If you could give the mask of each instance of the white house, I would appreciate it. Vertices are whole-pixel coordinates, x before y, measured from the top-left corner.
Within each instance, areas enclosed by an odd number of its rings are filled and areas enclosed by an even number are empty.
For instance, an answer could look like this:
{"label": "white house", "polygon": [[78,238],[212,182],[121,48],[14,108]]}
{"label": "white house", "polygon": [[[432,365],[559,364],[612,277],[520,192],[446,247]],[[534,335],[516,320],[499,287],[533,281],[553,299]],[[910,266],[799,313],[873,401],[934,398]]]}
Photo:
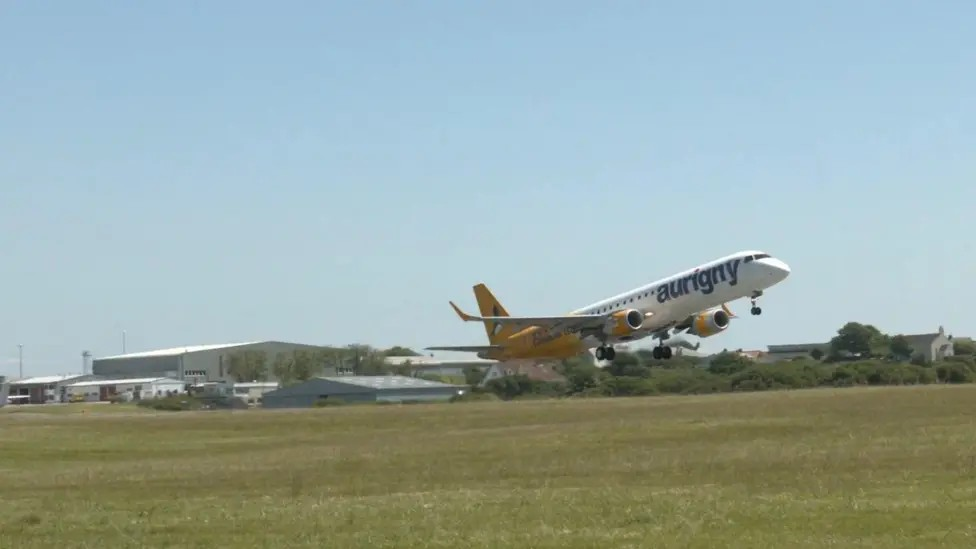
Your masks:
{"label": "white house", "polygon": [[143,378],[133,379],[96,380],[77,382],[66,386],[68,402],[86,402],[108,401],[117,396],[127,400],[136,400],[147,399],[185,393],[185,382],[170,378]]}

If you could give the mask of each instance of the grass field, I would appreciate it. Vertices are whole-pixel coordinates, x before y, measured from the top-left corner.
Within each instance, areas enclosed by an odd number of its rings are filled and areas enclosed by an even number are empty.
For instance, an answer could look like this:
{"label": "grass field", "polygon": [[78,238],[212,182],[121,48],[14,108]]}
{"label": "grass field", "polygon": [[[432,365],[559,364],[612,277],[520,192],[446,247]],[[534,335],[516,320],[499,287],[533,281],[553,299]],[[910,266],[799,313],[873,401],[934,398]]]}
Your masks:
{"label": "grass field", "polygon": [[58,547],[265,547],[595,547],[976,547],[976,386],[916,387],[795,391],[685,397],[343,407],[296,411],[151,412],[121,404],[0,410],[0,548]]}

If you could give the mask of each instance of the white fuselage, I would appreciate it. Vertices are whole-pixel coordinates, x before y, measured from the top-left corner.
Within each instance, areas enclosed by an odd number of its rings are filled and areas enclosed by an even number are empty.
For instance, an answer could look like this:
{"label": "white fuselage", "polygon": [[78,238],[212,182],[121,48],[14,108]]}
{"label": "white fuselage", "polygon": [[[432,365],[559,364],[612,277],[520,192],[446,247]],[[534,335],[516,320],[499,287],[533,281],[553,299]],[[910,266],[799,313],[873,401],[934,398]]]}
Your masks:
{"label": "white fuselage", "polygon": [[[627,339],[637,339],[673,325],[693,315],[741,298],[752,297],[787,278],[790,273],[789,266],[761,251],[742,251],[634,289],[576,310],[571,314],[595,314],[635,308],[646,315],[640,332]],[[587,338],[585,343],[592,347],[601,344],[596,338]]]}

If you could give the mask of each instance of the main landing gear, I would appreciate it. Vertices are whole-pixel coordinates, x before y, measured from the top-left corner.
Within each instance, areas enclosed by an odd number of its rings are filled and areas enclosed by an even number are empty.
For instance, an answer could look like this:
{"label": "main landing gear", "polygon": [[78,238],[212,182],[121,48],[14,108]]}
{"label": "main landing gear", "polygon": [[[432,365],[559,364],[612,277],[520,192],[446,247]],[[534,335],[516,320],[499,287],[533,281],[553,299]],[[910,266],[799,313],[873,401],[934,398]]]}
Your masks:
{"label": "main landing gear", "polygon": [[613,346],[604,344],[596,348],[595,353],[595,358],[599,361],[604,361],[604,360],[612,362],[615,358],[615,350]]}
{"label": "main landing gear", "polygon": [[667,329],[662,332],[653,335],[654,338],[658,339],[658,345],[652,349],[652,357],[656,360],[667,360],[672,358],[673,354],[672,348],[663,344],[665,340],[670,337],[670,329]]}
{"label": "main landing gear", "polygon": [[752,293],[751,302],[752,307],[750,311],[752,315],[757,316],[762,314],[762,310],[757,303],[758,298],[764,294],[760,289]]}

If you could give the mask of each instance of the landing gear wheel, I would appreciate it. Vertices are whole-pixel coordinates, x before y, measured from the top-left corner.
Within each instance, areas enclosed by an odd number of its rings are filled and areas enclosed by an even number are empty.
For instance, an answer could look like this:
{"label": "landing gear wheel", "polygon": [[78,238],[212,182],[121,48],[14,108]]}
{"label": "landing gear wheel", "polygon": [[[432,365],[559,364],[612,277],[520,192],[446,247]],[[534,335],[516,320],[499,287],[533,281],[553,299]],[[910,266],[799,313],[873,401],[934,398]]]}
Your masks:
{"label": "landing gear wheel", "polygon": [[662,346],[658,346],[653,348],[652,353],[652,357],[656,360],[666,360],[672,358],[672,350],[670,347]]}
{"label": "landing gear wheel", "polygon": [[597,347],[595,351],[595,356],[598,361],[613,361],[615,358],[615,350],[612,346],[606,345],[602,345]]}
{"label": "landing gear wheel", "polygon": [[757,316],[762,314],[762,310],[761,308],[757,306],[753,306],[751,309],[751,314],[755,316]]}
{"label": "landing gear wheel", "polygon": [[672,357],[672,351],[671,347],[663,347],[662,350],[662,355],[665,360],[671,359]]}

